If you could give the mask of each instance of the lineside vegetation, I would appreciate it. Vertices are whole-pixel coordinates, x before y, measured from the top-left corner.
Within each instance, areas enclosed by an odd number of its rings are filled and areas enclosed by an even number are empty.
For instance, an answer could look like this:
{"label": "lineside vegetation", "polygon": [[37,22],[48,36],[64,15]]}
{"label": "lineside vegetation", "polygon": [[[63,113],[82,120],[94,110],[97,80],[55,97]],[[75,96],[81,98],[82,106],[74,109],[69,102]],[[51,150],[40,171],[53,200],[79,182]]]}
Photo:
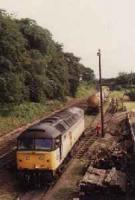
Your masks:
{"label": "lineside vegetation", "polygon": [[66,96],[70,96],[74,97],[76,93],[77,89],[79,85],[80,78],[84,81],[90,81],[94,80],[94,73],[91,69],[86,67],[80,63],[80,58],[71,53],[63,51],[63,45],[53,40],[52,34],[48,30],[41,27],[33,20],[28,18],[24,19],[17,19],[3,10],[0,10],[0,76],[0,104],[6,104],[11,103],[20,104],[26,101],[29,102],[44,102],[48,100],[53,99],[63,100]]}
{"label": "lineside vegetation", "polygon": [[[63,45],[55,41],[50,31],[38,25],[34,20],[26,18],[24,19],[16,19],[13,15],[8,13],[4,10],[0,10],[0,82],[0,133],[3,134],[43,116],[58,108],[61,108],[65,103],[67,99],[75,97],[77,92],[77,97],[80,97],[86,93],[90,86],[80,86],[82,89],[78,89],[80,82],[85,81],[86,85],[93,82],[95,78],[94,72],[91,68],[87,68],[80,63],[80,58],[76,56],[72,53],[63,51]],[[83,90],[82,94],[79,90]]]}

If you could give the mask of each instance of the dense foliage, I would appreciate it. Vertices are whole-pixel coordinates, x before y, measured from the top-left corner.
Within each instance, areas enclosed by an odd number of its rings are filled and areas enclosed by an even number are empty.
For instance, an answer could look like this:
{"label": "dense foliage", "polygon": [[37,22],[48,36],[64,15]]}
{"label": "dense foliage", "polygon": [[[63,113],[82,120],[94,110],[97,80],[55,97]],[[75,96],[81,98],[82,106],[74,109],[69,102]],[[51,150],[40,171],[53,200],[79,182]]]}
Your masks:
{"label": "dense foliage", "polygon": [[103,80],[103,84],[106,85],[110,86],[110,87],[112,90],[116,90],[121,92],[126,95],[129,96],[130,99],[134,101],[135,101],[135,73],[131,72],[133,73],[129,73],[121,72],[121,74],[120,72],[116,78],[105,79]]}
{"label": "dense foliage", "polygon": [[94,79],[94,75],[93,71],[89,68],[85,68],[80,62],[80,58],[76,57],[73,53],[67,53],[63,52],[62,46],[53,40],[51,33],[47,30],[39,26],[34,20],[28,19],[23,19],[19,20],[10,15],[4,11],[0,10],[0,75],[0,103],[15,103],[19,104],[24,101],[39,102],[43,101],[46,99],[63,99],[67,95],[71,96],[75,96],[76,91],[79,84],[80,76],[85,81],[91,81]]}
{"label": "dense foliage", "polygon": [[127,73],[121,72],[123,73],[119,73],[118,77],[116,79],[116,85],[118,85],[124,88],[130,88],[135,86],[135,73]]}
{"label": "dense foliage", "polygon": [[127,89],[131,88],[135,88],[135,73],[128,73],[120,72],[122,73],[118,73],[120,74],[115,78],[104,79],[103,82],[104,85],[109,85],[112,89],[117,90],[115,89],[119,90],[122,90],[123,88]]}
{"label": "dense foliage", "polygon": [[133,89],[128,90],[126,93],[127,97],[128,95],[132,101],[135,101],[135,89],[131,88]]}

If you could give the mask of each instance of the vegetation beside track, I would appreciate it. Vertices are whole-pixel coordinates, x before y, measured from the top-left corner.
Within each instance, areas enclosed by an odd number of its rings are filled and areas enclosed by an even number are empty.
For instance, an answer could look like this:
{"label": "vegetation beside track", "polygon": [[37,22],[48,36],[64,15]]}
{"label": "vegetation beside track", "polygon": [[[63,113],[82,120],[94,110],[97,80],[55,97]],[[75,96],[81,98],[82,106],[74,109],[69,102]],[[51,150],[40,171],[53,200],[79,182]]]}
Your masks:
{"label": "vegetation beside track", "polygon": [[82,84],[78,89],[76,96],[76,98],[66,97],[68,98],[64,101],[52,100],[54,101],[48,101],[44,104],[42,103],[38,103],[28,102],[18,105],[10,104],[3,106],[0,107],[0,135],[7,133],[21,126],[25,125],[43,117],[48,115],[55,110],[63,108],[63,107],[72,101],[74,101],[85,97],[89,95],[94,91],[94,87],[90,85],[86,84]]}
{"label": "vegetation beside track", "polygon": [[82,81],[90,82],[94,81],[95,77],[94,72],[90,67],[86,67],[80,62],[80,58],[75,55],[71,52],[64,52],[63,45],[55,41],[54,40],[50,31],[38,25],[34,20],[27,18],[20,19],[16,19],[14,15],[9,13],[4,10],[0,9],[0,26],[1,30],[0,41],[0,103],[3,104],[7,103],[8,104],[13,103],[17,105],[25,102],[25,101],[38,103],[52,99],[54,100],[59,99],[64,99],[66,95],[74,97],[78,87],[80,83],[80,77]]}
{"label": "vegetation beside track", "polygon": [[119,90],[121,91],[115,90],[113,91],[111,91],[110,97],[115,98],[123,98],[124,92],[124,90]]}
{"label": "vegetation beside track", "polygon": [[96,91],[95,85],[93,84],[89,84],[86,82],[84,83],[79,85],[79,86],[76,93],[76,97],[79,98],[86,97],[95,93]]}
{"label": "vegetation beside track", "polygon": [[135,101],[128,101],[130,102],[125,102],[125,103],[127,110],[127,111],[131,111],[131,110],[135,109]]}
{"label": "vegetation beside track", "polygon": [[11,131],[19,127],[32,122],[33,121],[42,117],[49,114],[57,109],[59,109],[65,105],[65,102],[56,101],[52,101],[45,104],[37,103],[32,103],[28,102],[18,105],[19,106],[10,104],[9,106],[1,107],[0,111],[0,135]]}
{"label": "vegetation beside track", "polygon": [[[131,94],[130,91],[131,93],[130,89],[127,89],[126,91],[128,92],[125,92],[125,90],[121,90],[117,91],[119,90],[115,90],[111,92],[110,97],[112,98],[114,98],[123,99],[126,95],[129,99],[127,101],[125,97],[124,101],[124,106],[126,106],[127,110],[127,111],[131,111],[131,110],[135,109],[135,101],[133,101],[131,97],[130,98],[130,94],[129,96],[128,93]],[[134,94],[133,92],[132,94]]]}
{"label": "vegetation beside track", "polygon": [[[0,25],[2,34],[0,36],[0,106],[0,133],[8,132],[16,128],[32,121],[42,116],[47,113],[59,108],[65,104],[65,97],[68,96],[71,98],[75,97],[76,92],[81,80],[89,83],[94,82],[95,78],[94,71],[90,67],[86,67],[80,62],[80,58],[75,55],[71,52],[64,52],[63,45],[55,41],[54,40],[49,30],[41,27],[33,20],[27,18],[25,19],[16,19],[14,15],[8,13],[4,10],[0,9]],[[51,104],[47,105],[51,100]],[[87,88],[84,93],[86,92]]]}

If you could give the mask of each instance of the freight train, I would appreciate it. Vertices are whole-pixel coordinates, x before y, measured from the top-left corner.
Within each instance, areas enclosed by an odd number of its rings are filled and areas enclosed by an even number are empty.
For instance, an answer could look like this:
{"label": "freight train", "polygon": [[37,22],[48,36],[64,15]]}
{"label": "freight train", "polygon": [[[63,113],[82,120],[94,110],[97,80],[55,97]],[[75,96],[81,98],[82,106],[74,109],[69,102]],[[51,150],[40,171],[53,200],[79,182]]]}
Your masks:
{"label": "freight train", "polygon": [[49,117],[42,121],[37,124],[30,127],[21,134],[17,139],[17,167],[19,174],[19,176],[25,183],[32,184],[33,180],[33,177],[36,178],[35,182],[41,180],[45,181],[52,180],[55,175],[59,172],[60,167],[71,150],[72,148],[84,131],[84,112],[81,108],[73,107],[59,112]]}
{"label": "freight train", "polygon": [[[96,92],[98,93],[92,95],[88,97],[87,102],[87,109],[86,113],[89,114],[97,114],[99,112],[100,108],[100,92]],[[109,87],[108,89],[107,87],[103,89],[102,98],[103,98],[103,102],[106,102],[108,98],[109,94]]]}

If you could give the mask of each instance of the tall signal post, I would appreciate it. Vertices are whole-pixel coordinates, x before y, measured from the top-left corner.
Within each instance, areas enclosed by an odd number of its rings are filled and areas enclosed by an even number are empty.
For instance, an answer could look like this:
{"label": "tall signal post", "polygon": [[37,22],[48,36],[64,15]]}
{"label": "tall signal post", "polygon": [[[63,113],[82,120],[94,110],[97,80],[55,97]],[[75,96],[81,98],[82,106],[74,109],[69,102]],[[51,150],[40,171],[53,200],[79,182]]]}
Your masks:
{"label": "tall signal post", "polygon": [[99,58],[99,81],[100,95],[100,100],[101,114],[101,126],[102,136],[103,138],[105,134],[104,133],[104,120],[103,105],[103,99],[102,84],[102,79],[101,64],[101,53],[100,48],[97,53],[97,55]]}

